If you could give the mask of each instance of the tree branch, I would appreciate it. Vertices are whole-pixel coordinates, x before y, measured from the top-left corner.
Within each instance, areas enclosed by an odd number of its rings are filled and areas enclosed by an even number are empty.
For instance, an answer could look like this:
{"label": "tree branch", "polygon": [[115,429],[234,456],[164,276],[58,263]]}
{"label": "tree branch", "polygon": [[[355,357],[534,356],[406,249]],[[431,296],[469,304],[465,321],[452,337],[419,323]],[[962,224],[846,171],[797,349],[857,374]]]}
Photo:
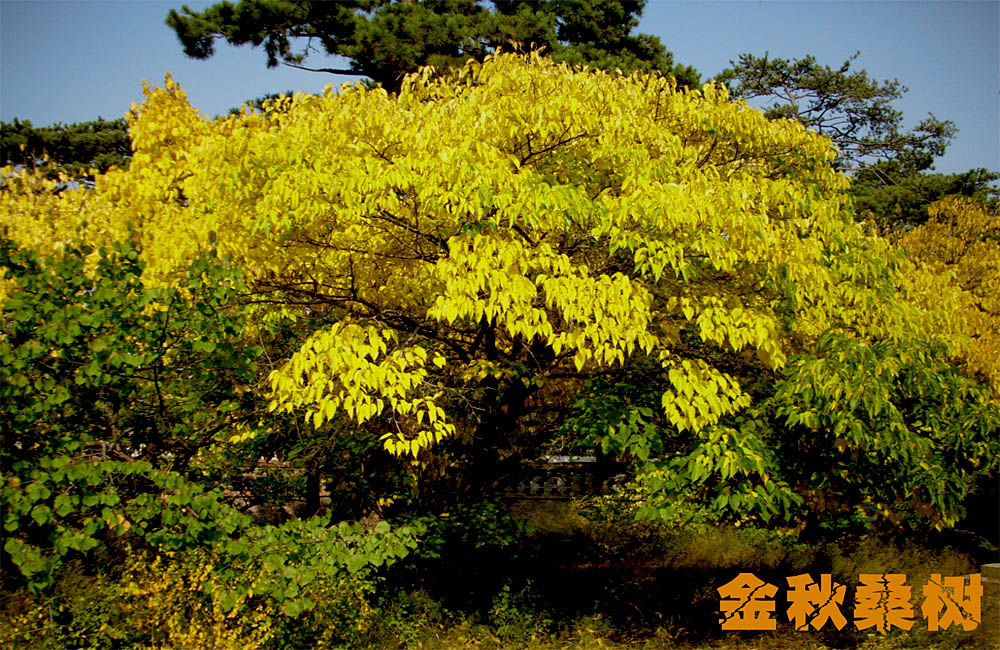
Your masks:
{"label": "tree branch", "polygon": [[292,63],[286,61],[282,61],[281,64],[293,68],[307,71],[318,72],[323,72],[332,74],[336,74],[354,76],[365,76],[364,74],[350,69],[320,68],[312,68]]}

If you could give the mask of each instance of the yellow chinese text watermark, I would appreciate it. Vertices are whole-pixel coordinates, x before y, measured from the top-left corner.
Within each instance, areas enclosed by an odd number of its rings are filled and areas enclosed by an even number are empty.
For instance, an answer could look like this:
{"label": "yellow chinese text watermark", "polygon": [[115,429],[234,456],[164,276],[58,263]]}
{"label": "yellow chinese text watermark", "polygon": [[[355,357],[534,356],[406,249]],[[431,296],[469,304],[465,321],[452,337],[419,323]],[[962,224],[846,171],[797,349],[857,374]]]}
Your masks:
{"label": "yellow chinese text watermark", "polygon": [[[855,591],[854,608],[854,625],[860,630],[872,628],[882,632],[896,627],[908,631],[914,624],[914,608],[911,603],[912,589],[906,582],[906,574],[859,574],[859,584]],[[922,589],[923,599],[920,610],[931,632],[957,625],[967,632],[976,629],[981,619],[982,580],[979,574],[967,577],[933,574]],[[787,577],[785,615],[797,631],[818,630],[829,624],[840,630],[848,623],[842,611],[847,591],[847,586],[833,581],[831,574],[822,574],[817,582],[809,573]],[[743,572],[717,590],[720,596],[720,623],[723,630],[775,630],[777,626],[775,597],[779,588],[762,580],[752,573]]]}

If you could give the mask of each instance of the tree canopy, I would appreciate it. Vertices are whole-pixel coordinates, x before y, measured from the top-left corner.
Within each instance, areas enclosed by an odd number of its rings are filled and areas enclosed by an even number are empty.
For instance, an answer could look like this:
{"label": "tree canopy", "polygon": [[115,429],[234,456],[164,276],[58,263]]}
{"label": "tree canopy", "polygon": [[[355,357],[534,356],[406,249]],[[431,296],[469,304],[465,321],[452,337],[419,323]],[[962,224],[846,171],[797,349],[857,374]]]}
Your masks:
{"label": "tree canopy", "polygon": [[[657,37],[646,34],[632,35],[645,0],[546,0],[539,2],[496,0],[489,6],[474,0],[435,0],[427,3],[390,0],[365,0],[346,2],[243,0],[235,4],[226,0],[197,13],[187,8],[170,11],[167,20],[188,55],[203,60],[212,57],[216,40],[221,38],[234,45],[264,46],[269,67],[284,65],[339,74],[363,76],[391,91],[398,89],[405,75],[427,64],[441,70],[462,65],[470,58],[480,60],[497,47],[511,47],[514,42],[528,48],[545,48],[547,54],[558,60],[610,69],[656,71],[676,77],[682,84],[697,85],[699,76],[691,67],[678,65]],[[320,51],[348,59],[347,67],[308,68],[303,65],[308,55]]]}
{"label": "tree canopy", "polygon": [[[171,286],[200,252],[211,251],[244,269],[256,327],[295,320],[300,335],[259,386],[272,414],[233,436],[234,443],[273,435],[286,413],[316,431],[313,440],[376,440],[390,457],[408,458],[406,482],[384,485],[383,504],[406,504],[439,479],[452,482],[451,494],[501,487],[506,464],[533,455],[557,435],[591,440],[633,465],[646,494],[649,516],[666,516],[678,498],[694,499],[733,519],[813,516],[819,522],[860,516],[870,524],[902,521],[904,511],[948,527],[962,516],[961,502],[976,478],[995,469],[998,413],[988,389],[948,365],[947,354],[962,345],[937,326],[952,307],[917,300],[931,278],[882,239],[865,235],[850,211],[849,180],[835,170],[832,142],[793,120],[770,121],[714,84],[688,91],[663,76],[575,70],[537,55],[498,54],[438,78],[428,69],[407,78],[397,94],[357,86],[272,100],[264,108],[207,121],[191,107],[175,81],[151,90],[129,116],[134,153],[130,169],[108,171],[88,193],[7,192],[2,196],[5,225],[21,244],[49,251],[85,221],[87,236],[101,242],[133,237],[142,246],[148,282]],[[858,463],[879,467],[885,479],[873,483]],[[831,484],[831,497],[814,498]]]}
{"label": "tree canopy", "polygon": [[877,224],[885,230],[896,229],[902,231],[924,223],[930,218],[932,205],[950,196],[962,196],[976,201],[986,208],[995,208],[1000,200],[1000,188],[995,184],[1000,178],[1000,173],[980,168],[952,174],[907,170],[894,161],[884,161],[859,170],[852,179],[852,191],[858,216]]}
{"label": "tree canopy", "polygon": [[812,55],[790,60],[766,55],[760,57],[745,53],[717,78],[729,84],[733,96],[750,100],[759,99],[772,101],[764,110],[767,117],[794,119],[830,138],[839,149],[838,168],[852,170],[882,161],[893,161],[899,172],[907,173],[923,171],[931,167],[934,158],[941,155],[957,130],[951,121],[941,121],[930,115],[909,132],[903,129],[901,112],[891,105],[908,90],[897,80],[879,81],[870,77],[865,70],[852,71],[851,66],[859,57],[860,51],[836,68],[819,64]]}
{"label": "tree canopy", "polygon": [[812,55],[792,60],[744,54],[717,78],[727,84],[734,96],[753,101],[769,101],[762,109],[772,119],[791,118],[830,138],[838,148],[837,168],[850,174],[857,218],[873,222],[885,231],[904,230],[928,221],[930,205],[950,195],[961,195],[988,204],[995,204],[998,190],[995,184],[1000,175],[986,169],[974,169],[958,174],[932,173],[934,160],[942,154],[958,130],[951,121],[941,121],[931,115],[909,131],[903,129],[903,114],[892,105],[908,90],[897,80],[876,81],[864,70],[851,69],[861,53],[857,53],[837,68],[821,65]]}
{"label": "tree canopy", "polygon": [[93,171],[104,172],[112,166],[127,167],[131,152],[131,146],[124,117],[114,120],[98,120],[65,125],[59,124],[43,127],[34,127],[30,121],[22,121],[15,118],[12,123],[0,122],[0,149],[3,153],[3,165],[25,165],[31,167],[48,164],[50,174],[62,173],[78,179],[92,179]]}

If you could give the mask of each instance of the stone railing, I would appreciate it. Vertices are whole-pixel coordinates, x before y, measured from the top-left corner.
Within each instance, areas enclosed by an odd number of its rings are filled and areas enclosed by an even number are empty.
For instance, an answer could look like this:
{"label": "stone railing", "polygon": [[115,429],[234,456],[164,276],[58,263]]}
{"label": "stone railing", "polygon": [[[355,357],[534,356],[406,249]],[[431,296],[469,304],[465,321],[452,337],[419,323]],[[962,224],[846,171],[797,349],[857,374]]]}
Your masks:
{"label": "stone railing", "polygon": [[616,486],[623,484],[626,480],[626,475],[618,472],[617,466],[598,463],[593,456],[554,456],[543,462],[523,463],[516,484],[505,492],[504,497],[514,499],[568,499],[580,496],[612,493]]}

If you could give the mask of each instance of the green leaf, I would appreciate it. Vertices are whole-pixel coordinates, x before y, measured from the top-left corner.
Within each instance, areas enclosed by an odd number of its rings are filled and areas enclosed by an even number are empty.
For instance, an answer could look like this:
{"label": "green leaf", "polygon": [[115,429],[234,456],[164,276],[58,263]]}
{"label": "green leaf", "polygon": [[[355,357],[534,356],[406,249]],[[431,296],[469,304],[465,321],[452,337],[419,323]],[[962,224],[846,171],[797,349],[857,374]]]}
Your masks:
{"label": "green leaf", "polygon": [[32,519],[39,525],[43,525],[52,521],[52,513],[50,508],[47,505],[41,504],[34,507],[31,512]]}
{"label": "green leaf", "polygon": [[66,494],[59,494],[55,499],[54,506],[56,514],[61,517],[64,517],[76,509],[71,496]]}

